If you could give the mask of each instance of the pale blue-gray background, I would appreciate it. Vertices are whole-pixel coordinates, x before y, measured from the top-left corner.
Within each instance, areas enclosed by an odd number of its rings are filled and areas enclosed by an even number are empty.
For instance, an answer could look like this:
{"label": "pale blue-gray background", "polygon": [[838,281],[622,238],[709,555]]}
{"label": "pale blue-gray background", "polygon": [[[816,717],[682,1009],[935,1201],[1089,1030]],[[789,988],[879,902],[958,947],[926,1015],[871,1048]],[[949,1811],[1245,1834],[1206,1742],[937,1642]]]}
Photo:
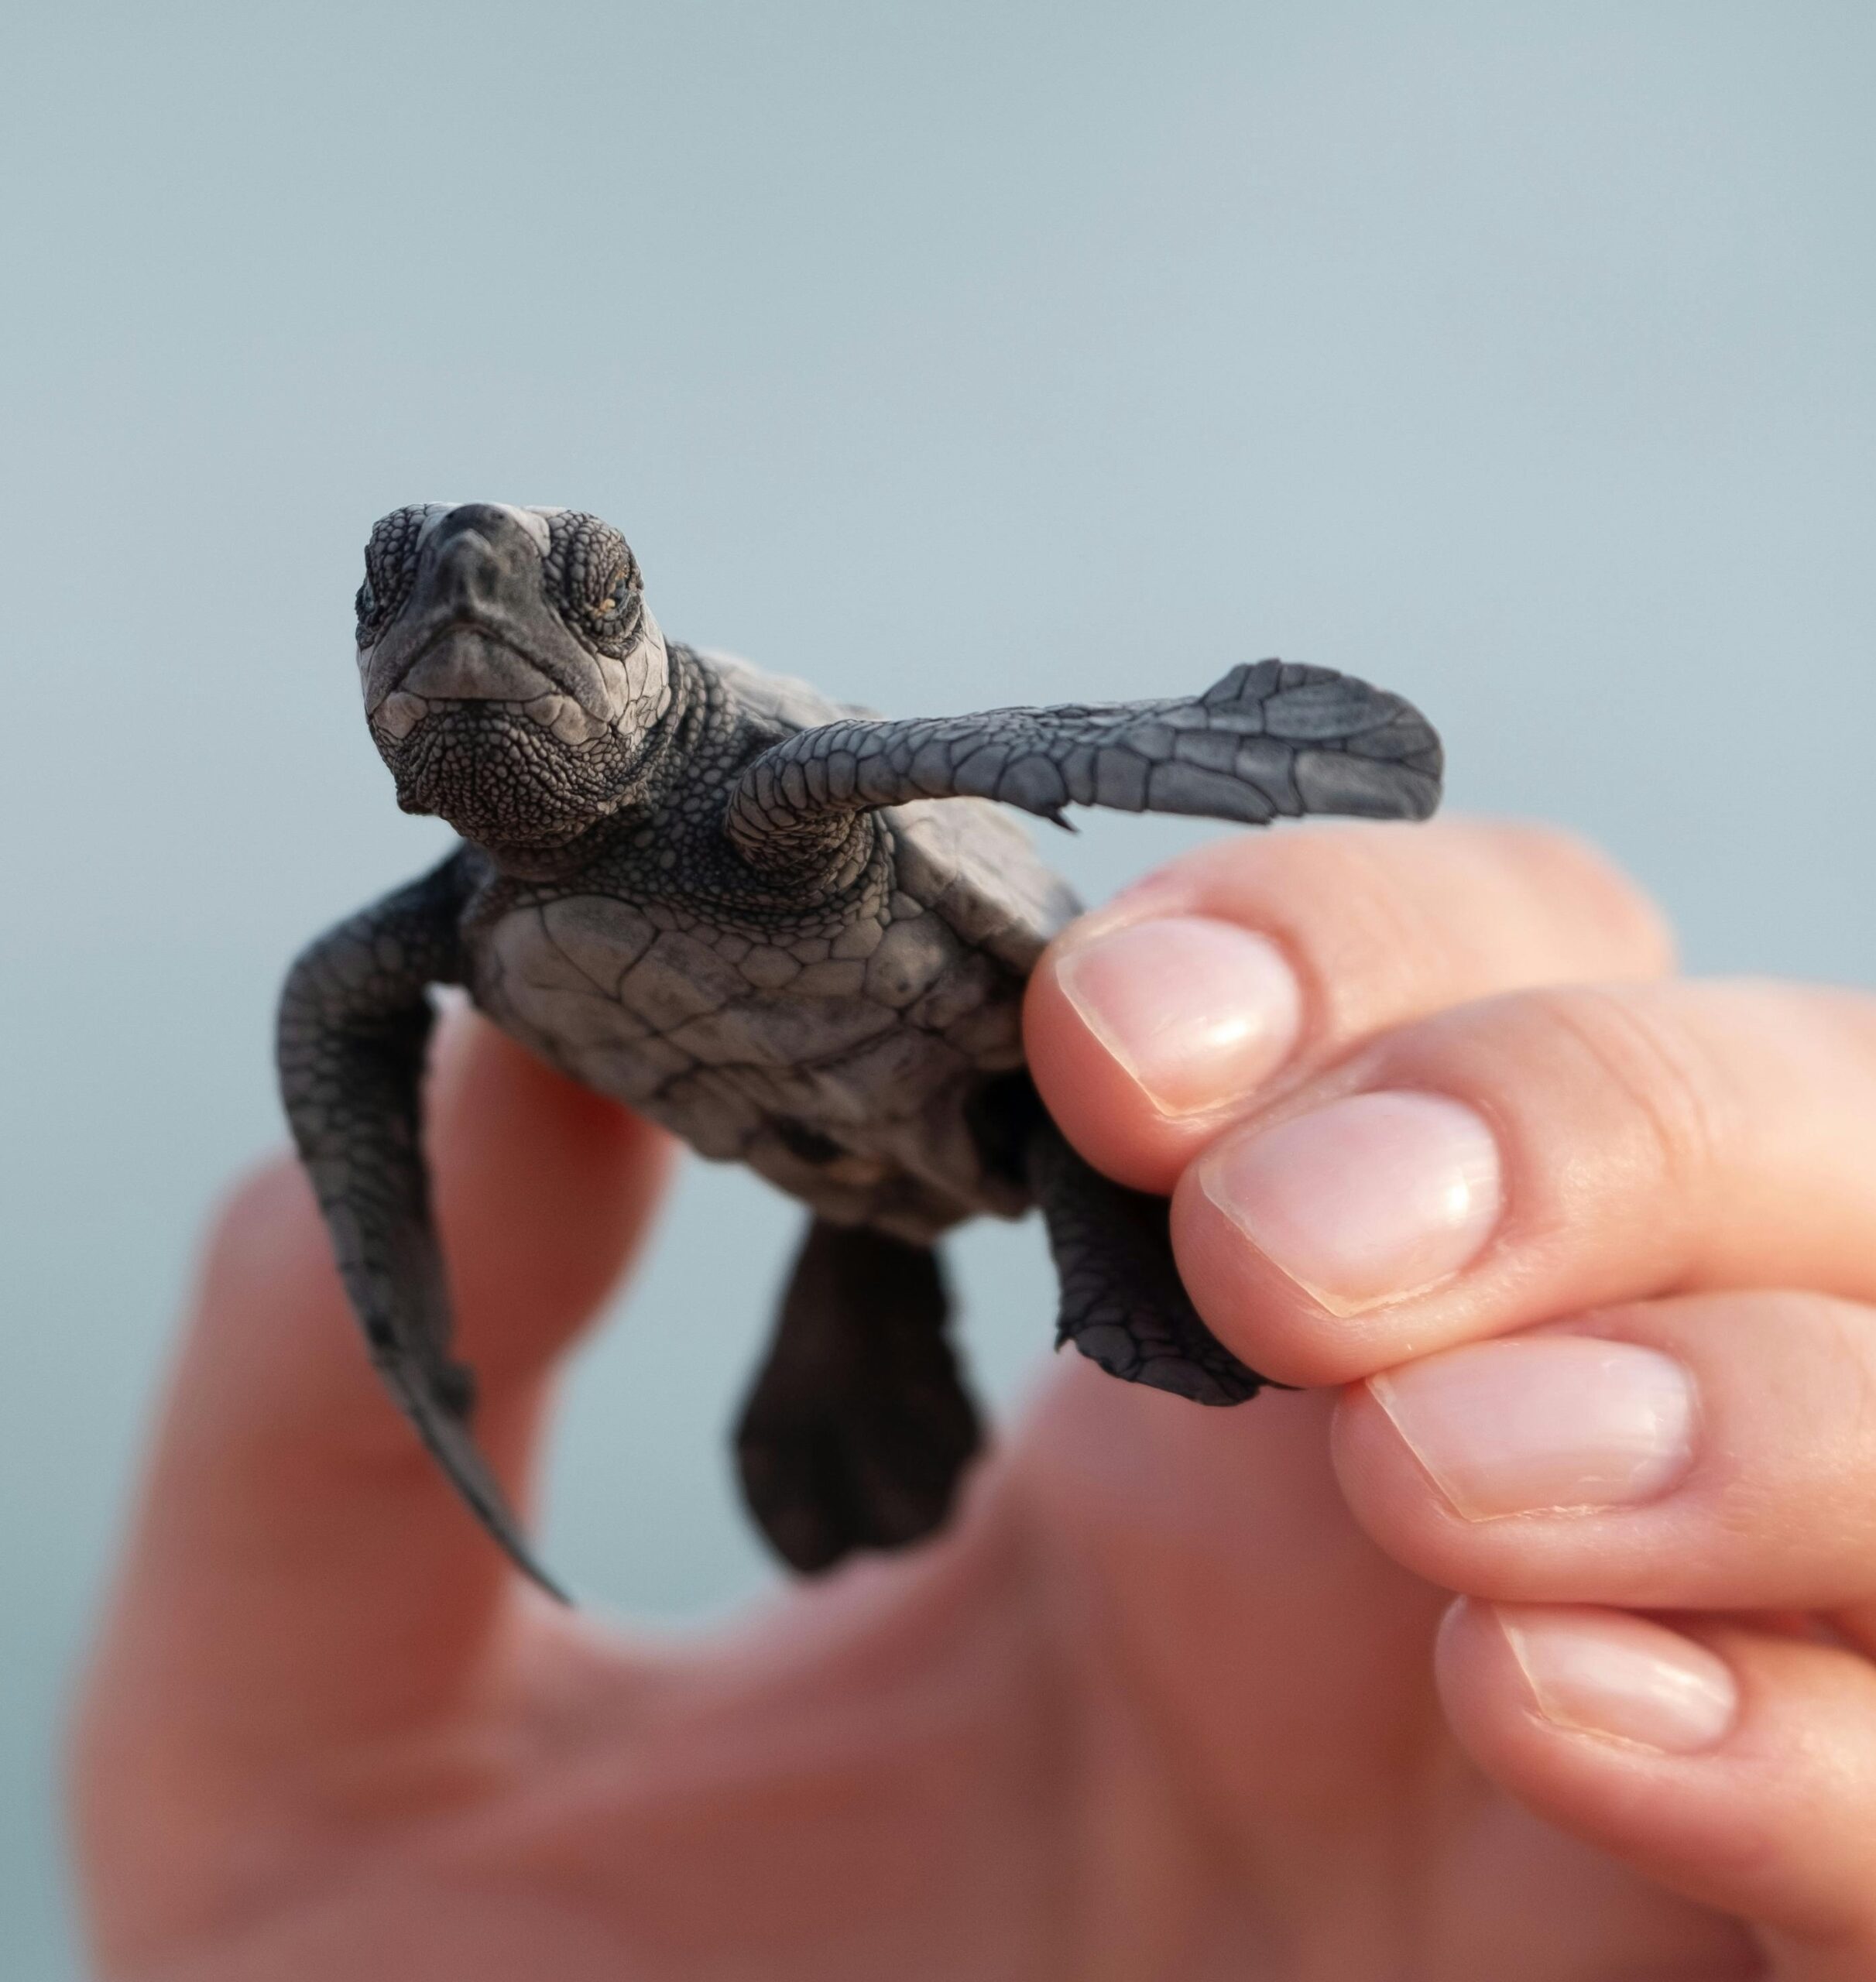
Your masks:
{"label": "pale blue-gray background", "polygon": [[[59,1701],[110,1546],[201,1212],[222,1177],[277,1136],[265,1051],[273,986],[299,939],[431,856],[438,832],[396,815],[354,704],[348,602],[369,521],[410,499],[478,496],[591,506],[627,529],[667,627],[900,711],[1189,688],[1265,652],[1371,672],[1418,698],[1447,732],[1457,801],[1562,818],[1608,842],[1667,899],[1697,965],[1876,978],[1871,783],[1876,15],[1864,3],[1092,4],[323,5],[18,9],[0,32],[0,571],[4,573],[4,1371],[0,1384],[0,1975],[67,1973],[48,1773]],[[729,1500],[719,1436],[792,1221],[752,1183],[695,1171],[630,1310],[583,1361],[557,1455],[549,1555],[586,1593],[665,1617],[721,1608],[764,1574]],[[1033,1233],[967,1242],[974,1339],[1005,1396],[1044,1337],[1048,1290]],[[1099,820],[1053,850],[1090,892],[1197,835],[1168,825]]]}

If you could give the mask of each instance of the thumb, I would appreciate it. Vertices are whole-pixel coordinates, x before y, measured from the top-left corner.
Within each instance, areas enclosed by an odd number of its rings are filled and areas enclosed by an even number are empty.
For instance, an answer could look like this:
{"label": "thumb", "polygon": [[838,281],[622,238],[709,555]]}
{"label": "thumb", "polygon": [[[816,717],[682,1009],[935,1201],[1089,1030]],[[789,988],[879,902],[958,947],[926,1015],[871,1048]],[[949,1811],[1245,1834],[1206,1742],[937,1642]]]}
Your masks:
{"label": "thumb", "polygon": [[[238,1188],[218,1219],[166,1404],[81,1730],[142,1729],[187,1771],[265,1771],[293,1752],[387,1731],[445,1712],[479,1670],[496,1625],[523,1596],[520,1586],[377,1384],[342,1292],[311,1193],[295,1164],[273,1161]],[[441,1030],[427,1123],[441,1230],[460,1320],[460,1349],[482,1377],[478,1430],[499,1472],[524,1489],[539,1449],[549,1366],[594,1312],[638,1242],[668,1164],[663,1134],[563,1078],[470,1013],[453,1012]],[[96,1751],[120,1761],[107,1737]]]}

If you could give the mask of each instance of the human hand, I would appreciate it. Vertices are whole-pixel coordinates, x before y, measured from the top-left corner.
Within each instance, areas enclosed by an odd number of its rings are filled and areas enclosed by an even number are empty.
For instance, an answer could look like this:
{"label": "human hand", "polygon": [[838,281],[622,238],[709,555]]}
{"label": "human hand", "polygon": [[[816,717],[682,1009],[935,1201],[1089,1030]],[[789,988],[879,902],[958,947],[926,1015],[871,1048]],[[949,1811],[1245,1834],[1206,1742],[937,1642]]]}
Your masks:
{"label": "human hand", "polygon": [[[146,1982],[511,1978],[1211,1977],[1852,1977],[1876,1966],[1875,1419],[1870,1122],[1876,1118],[1876,1009],[1844,993],[1671,984],[1658,924],[1624,884],[1564,842],[1516,829],[1437,825],[1236,839],[1175,866],[1064,938],[1031,991],[1031,1058],[1051,1109],[1089,1157],[1140,1187],[1172,1191],[1182,1268],[1216,1332],[1274,1377],[1341,1388],[1207,1412],[1062,1360],[940,1545],[788,1593],[729,1634],[682,1648],[642,1643],[551,1606],[509,1574],[373,1388],[297,1172],[276,1164],[240,1193],[221,1220],[77,1732],[80,1851],[105,1972]],[[527,1475],[554,1356],[599,1301],[656,1198],[663,1142],[469,1019],[451,1027],[436,1086],[437,1195],[489,1446],[511,1480]]]}

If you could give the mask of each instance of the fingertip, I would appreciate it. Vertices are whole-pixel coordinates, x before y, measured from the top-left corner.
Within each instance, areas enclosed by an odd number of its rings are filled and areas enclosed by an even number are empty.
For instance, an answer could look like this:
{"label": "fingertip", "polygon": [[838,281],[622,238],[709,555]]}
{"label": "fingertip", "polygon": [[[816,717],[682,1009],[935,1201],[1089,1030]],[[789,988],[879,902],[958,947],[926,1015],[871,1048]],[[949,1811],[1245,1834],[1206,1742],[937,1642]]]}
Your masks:
{"label": "fingertip", "polygon": [[1535,1812],[1689,1897],[1792,1938],[1795,1974],[1864,1976],[1876,1950],[1876,1898],[1867,1874],[1876,1837],[1876,1673],[1852,1653],[1813,1638],[1706,1619],[1680,1620],[1681,1628],[1620,1611],[1562,1606],[1497,1605],[1461,1598],[1442,1620],[1435,1658],[1439,1696],[1456,1738],[1485,1774]]}
{"label": "fingertip", "polygon": [[1406,1569],[1441,1587],[1497,1600],[1660,1604],[1686,1600],[1686,1576],[1701,1574],[1711,1553],[1676,1494],[1699,1468],[1703,1421],[1698,1385],[1681,1361],[1646,1345],[1559,1328],[1434,1352],[1375,1373],[1342,1392],[1332,1426],[1332,1456],[1349,1510],[1374,1541]]}
{"label": "fingertip", "polygon": [[1448,1608],[1436,1635],[1434,1676],[1442,1708],[1454,1737],[1476,1766],[1510,1795],[1550,1822],[1696,1897],[1704,1881],[1720,1881],[1756,1836],[1752,1812],[1740,1802],[1740,1778],[1726,1751],[1741,1715],[1740,1687],[1729,1662],[1706,1644],[1637,1615],[1586,1607],[1502,1605],[1466,1596]]}
{"label": "fingertip", "polygon": [[[317,1232],[317,1212],[304,1170],[290,1152],[279,1151],[252,1165],[228,1186],[211,1209],[201,1245],[201,1277],[205,1303],[240,1300],[249,1286],[277,1277],[283,1250],[296,1260]],[[308,1276],[296,1271],[290,1281],[294,1293],[307,1291]]]}
{"label": "fingertip", "polygon": [[1448,1712],[1470,1716],[1473,1733],[1486,1743],[1531,1742],[1525,1761],[1533,1761],[1554,1740],[1612,1743],[1641,1757],[1696,1757],[1720,1748],[1738,1723],[1741,1688],[1727,1661],[1706,1644],[1652,1620],[1624,1612],[1577,1606],[1488,1603],[1463,1597],[1443,1620],[1436,1657]]}
{"label": "fingertip", "polygon": [[1180,1277],[1206,1325],[1232,1353],[1273,1382],[1306,1390],[1341,1384],[1362,1378],[1387,1360],[1381,1346],[1371,1342],[1359,1318],[1350,1322],[1329,1315],[1303,1289],[1243,1242],[1243,1234],[1209,1197],[1199,1164],[1185,1170],[1171,1194],[1168,1230]]}
{"label": "fingertip", "polygon": [[1294,966],[1278,945],[1260,933],[1203,916],[1166,915],[1133,922],[1099,917],[1066,934],[1045,955],[1032,978],[1025,1011],[1026,1048],[1039,1091],[1064,1131],[1096,1166],[1132,1188],[1166,1194],[1188,1157],[1286,1063],[1302,1032],[1305,1000]]}
{"label": "fingertip", "polygon": [[1601,951],[1600,976],[1646,979],[1672,975],[1678,966],[1679,945],[1676,932],[1662,907],[1602,848],[1583,835],[1549,821],[1481,818],[1459,823],[1459,828],[1490,838],[1500,859],[1528,870],[1536,898],[1554,904],[1576,902],[1585,930],[1595,932]]}
{"label": "fingertip", "polygon": [[1175,1137],[1165,1134],[1141,1104],[1134,1085],[1065,993],[1059,977],[1057,948],[1051,946],[1032,972],[1025,993],[1023,1016],[1025,1060],[1045,1108],[1075,1147],[1096,1168],[1132,1188],[1165,1193],[1179,1168]]}
{"label": "fingertip", "polygon": [[290,1152],[267,1157],[237,1179],[211,1212],[201,1250],[190,1327],[168,1398],[165,1428],[167,1442],[184,1450],[250,1462],[252,1444],[262,1460],[283,1426],[323,1423],[360,1404],[374,1404],[369,1369],[358,1346],[328,1237],[305,1171]]}
{"label": "fingertip", "polygon": [[1182,1277],[1206,1323],[1242,1358],[1278,1380],[1306,1386],[1347,1384],[1437,1346],[1463,1329],[1463,1312],[1452,1312],[1448,1290],[1490,1241],[1504,1213],[1504,1193],[1494,1130],[1477,1112],[1439,1095],[1404,1086],[1346,1092],[1326,1089],[1318,1106],[1291,1101],[1224,1133],[1181,1175],[1171,1197],[1171,1230]]}

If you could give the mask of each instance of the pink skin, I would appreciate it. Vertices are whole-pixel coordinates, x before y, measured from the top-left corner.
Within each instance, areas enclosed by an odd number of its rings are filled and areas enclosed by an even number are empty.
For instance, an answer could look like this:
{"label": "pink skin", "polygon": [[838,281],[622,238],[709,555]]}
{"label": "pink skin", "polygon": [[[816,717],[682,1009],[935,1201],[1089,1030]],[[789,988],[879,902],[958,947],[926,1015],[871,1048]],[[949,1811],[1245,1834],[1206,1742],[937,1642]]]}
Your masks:
{"label": "pink skin", "polygon": [[[1876,1966],[1876,1003],[1836,992],[1675,982],[1659,920],[1626,883],[1572,842],[1520,828],[1446,825],[1235,838],[1177,865],[1066,934],[1038,972],[1028,1006],[1031,1059],[1051,1108],[1092,1161],[1173,1198],[1181,1267],[1212,1326],[1258,1367],[1328,1390],[1206,1412],[1061,1360],[974,1485],[964,1520],[941,1545],[780,1596],[726,1634],[674,1648],[554,1610],[508,1574],[373,1390],[297,1175],[277,1164],[242,1188],[219,1223],[74,1741],[78,1846],[101,1973],[159,1982],[617,1978],[1343,1978],[1868,1977]],[[466,1020],[451,1027],[438,1092],[441,1211],[498,1462],[524,1481],[537,1451],[550,1366],[597,1305],[649,1217],[668,1153],[660,1139]]]}

